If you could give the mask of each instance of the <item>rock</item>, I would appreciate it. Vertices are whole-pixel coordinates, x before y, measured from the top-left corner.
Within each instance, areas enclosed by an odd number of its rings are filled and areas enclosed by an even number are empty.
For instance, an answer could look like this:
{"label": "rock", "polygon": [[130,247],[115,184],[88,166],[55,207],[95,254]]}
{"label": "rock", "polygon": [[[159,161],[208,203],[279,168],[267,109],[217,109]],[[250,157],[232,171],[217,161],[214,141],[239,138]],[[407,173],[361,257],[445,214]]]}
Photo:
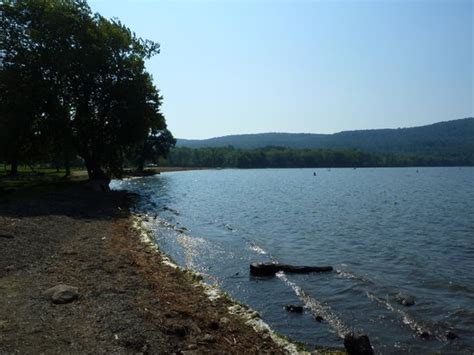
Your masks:
{"label": "rock", "polygon": [[254,276],[274,276],[277,272],[282,271],[292,273],[300,273],[323,272],[328,272],[334,269],[330,266],[295,266],[291,265],[268,262],[269,263],[254,263],[250,264],[250,274]]}
{"label": "rock", "polygon": [[47,297],[51,299],[52,303],[57,304],[64,304],[73,302],[79,298],[79,293],[77,288],[71,286],[60,284],[45,291],[44,294]]}
{"label": "rock", "polygon": [[175,335],[179,337],[185,337],[189,332],[188,328],[187,327],[182,325],[176,324],[177,325],[173,325],[166,330],[167,335],[168,334]]}
{"label": "rock", "polygon": [[324,318],[322,316],[318,315],[315,317],[315,320],[319,322],[323,322],[324,320]]}
{"label": "rock", "polygon": [[405,306],[411,306],[415,304],[415,298],[414,296],[402,293],[397,293],[394,298],[396,302]]}
{"label": "rock", "polygon": [[297,305],[286,305],[285,308],[287,312],[294,313],[303,313],[303,306]]}
{"label": "rock", "polygon": [[417,334],[419,337],[423,339],[427,339],[431,337],[431,334],[430,333],[426,331],[422,331],[420,330]]}
{"label": "rock", "polygon": [[14,269],[15,269],[13,265],[8,265],[10,266],[7,266],[3,269],[8,272],[14,271]]}
{"label": "rock", "polygon": [[346,350],[349,355],[373,355],[374,353],[368,337],[367,335],[356,335],[351,333],[344,336],[344,345]]}
{"label": "rock", "polygon": [[458,338],[457,334],[453,333],[455,332],[449,331],[446,334],[446,339],[449,340],[453,340],[457,338]]}
{"label": "rock", "polygon": [[146,353],[148,348],[149,347],[145,338],[142,334],[138,334],[131,331],[129,333],[123,334],[119,337],[117,336],[120,340],[118,341],[120,345],[124,346],[124,347],[138,351],[142,353]]}

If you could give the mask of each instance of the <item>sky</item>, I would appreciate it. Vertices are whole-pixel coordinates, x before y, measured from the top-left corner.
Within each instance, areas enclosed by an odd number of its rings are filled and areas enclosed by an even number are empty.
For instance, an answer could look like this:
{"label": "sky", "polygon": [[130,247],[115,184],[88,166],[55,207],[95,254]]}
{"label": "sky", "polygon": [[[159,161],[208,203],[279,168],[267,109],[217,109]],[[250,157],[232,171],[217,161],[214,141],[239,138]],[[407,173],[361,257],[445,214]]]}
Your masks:
{"label": "sky", "polygon": [[164,98],[162,108],[170,130],[178,138],[207,138],[232,134],[274,132],[333,133],[346,130],[409,127],[473,116],[474,89],[473,62],[473,0],[377,0],[367,1],[345,0],[201,0],[88,0],[92,10],[108,18],[118,18],[139,36],[160,43],[161,53],[147,61],[147,68]]}

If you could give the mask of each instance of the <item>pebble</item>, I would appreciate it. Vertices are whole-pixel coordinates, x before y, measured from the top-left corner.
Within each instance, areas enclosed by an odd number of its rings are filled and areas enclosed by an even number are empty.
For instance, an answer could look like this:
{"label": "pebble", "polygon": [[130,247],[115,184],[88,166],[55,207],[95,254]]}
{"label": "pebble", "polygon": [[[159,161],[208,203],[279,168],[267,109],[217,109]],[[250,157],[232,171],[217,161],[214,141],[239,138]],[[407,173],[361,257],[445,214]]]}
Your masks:
{"label": "pebble", "polygon": [[446,334],[447,341],[448,340],[453,340],[459,337],[454,333],[455,332],[449,331]]}
{"label": "pebble", "polygon": [[402,293],[399,293],[395,295],[395,299],[398,303],[408,307],[409,306],[411,306],[415,304],[415,298],[414,296]]}
{"label": "pebble", "polygon": [[60,284],[49,289],[44,292],[45,296],[50,298],[51,302],[55,304],[65,304],[73,302],[79,298],[79,293],[77,288],[71,286]]}

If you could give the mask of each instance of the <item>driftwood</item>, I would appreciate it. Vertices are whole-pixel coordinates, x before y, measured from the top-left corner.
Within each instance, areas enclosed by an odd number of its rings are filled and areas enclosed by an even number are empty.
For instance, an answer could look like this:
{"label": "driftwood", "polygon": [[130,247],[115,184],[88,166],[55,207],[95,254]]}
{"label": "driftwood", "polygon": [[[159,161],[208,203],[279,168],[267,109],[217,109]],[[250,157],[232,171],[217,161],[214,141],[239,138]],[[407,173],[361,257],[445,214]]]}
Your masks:
{"label": "driftwood", "polygon": [[277,272],[282,271],[290,273],[300,273],[323,272],[328,272],[334,269],[330,266],[296,266],[284,264],[274,263],[251,263],[250,266],[250,274],[254,276],[274,276]]}
{"label": "driftwood", "polygon": [[372,346],[367,335],[358,335],[350,333],[345,335],[344,340],[344,345],[348,355],[373,355],[374,353]]}
{"label": "driftwood", "polygon": [[303,306],[297,305],[286,305],[285,308],[287,312],[292,313],[303,313]]}

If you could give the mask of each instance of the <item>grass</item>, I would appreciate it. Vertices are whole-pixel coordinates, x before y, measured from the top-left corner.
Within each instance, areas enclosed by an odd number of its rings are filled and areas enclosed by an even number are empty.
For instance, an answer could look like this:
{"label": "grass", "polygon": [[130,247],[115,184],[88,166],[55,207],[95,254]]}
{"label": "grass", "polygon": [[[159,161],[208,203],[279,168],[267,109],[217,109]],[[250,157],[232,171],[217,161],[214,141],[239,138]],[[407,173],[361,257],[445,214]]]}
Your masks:
{"label": "grass", "polygon": [[[61,176],[65,175],[65,169],[60,169],[58,170],[54,168],[37,167],[33,166],[34,167],[24,166],[19,166],[18,169],[19,176],[24,175],[44,175],[42,174],[51,175],[56,175]],[[0,177],[9,175],[10,171],[10,166],[8,165],[4,165],[4,164],[0,166]],[[74,170],[79,170],[77,169],[71,169]]]}
{"label": "grass", "polygon": [[73,182],[84,180],[84,176],[79,169],[73,170],[71,176],[65,179],[65,170],[57,170],[53,168],[40,168],[42,167],[31,169],[30,167],[24,166],[19,167],[17,176],[9,176],[9,166],[3,166],[0,170],[0,190],[19,190],[23,189],[47,186],[63,186]]}

